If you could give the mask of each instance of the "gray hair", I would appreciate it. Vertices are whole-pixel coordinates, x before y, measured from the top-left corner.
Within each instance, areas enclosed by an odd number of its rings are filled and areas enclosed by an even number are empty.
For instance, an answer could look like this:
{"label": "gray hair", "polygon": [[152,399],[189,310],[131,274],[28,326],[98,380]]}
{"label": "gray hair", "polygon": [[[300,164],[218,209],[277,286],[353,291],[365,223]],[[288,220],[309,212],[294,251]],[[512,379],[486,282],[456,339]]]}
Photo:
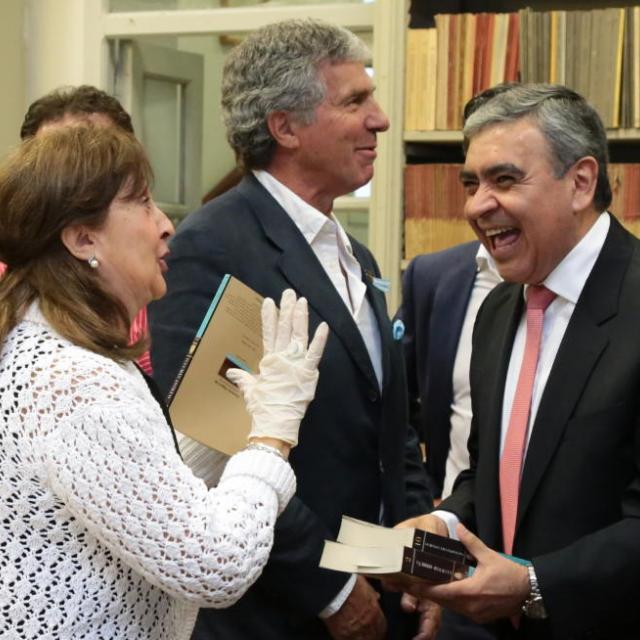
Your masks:
{"label": "gray hair", "polygon": [[303,124],[313,123],[315,110],[325,97],[326,88],[318,73],[321,63],[366,62],[370,57],[370,52],[362,41],[345,28],[316,20],[301,19],[284,21],[266,26],[252,33],[229,54],[224,66],[222,82],[222,110],[229,143],[246,169],[265,168],[271,161],[276,144],[268,129],[267,116],[276,111],[289,111]]}
{"label": "gray hair", "polygon": [[593,203],[601,212],[611,204],[612,194],[607,172],[608,150],[605,128],[597,112],[581,95],[563,85],[537,84],[514,84],[488,97],[485,101],[479,100],[480,105],[470,113],[463,129],[465,153],[473,137],[485,128],[499,123],[516,121],[522,118],[530,118],[536,123],[549,145],[555,176],[560,179],[581,157],[593,156],[598,164],[598,175]]}

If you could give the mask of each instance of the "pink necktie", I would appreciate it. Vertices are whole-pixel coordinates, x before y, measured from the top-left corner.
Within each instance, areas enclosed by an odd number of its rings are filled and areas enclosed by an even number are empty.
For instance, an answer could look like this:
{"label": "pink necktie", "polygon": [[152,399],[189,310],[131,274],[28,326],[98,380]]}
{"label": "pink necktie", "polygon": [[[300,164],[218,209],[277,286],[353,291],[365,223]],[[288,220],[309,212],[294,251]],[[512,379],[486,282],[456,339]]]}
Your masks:
{"label": "pink necktie", "polygon": [[532,392],[537,366],[542,335],[544,312],[556,295],[545,287],[536,285],[529,287],[527,292],[526,341],[523,358],[512,406],[509,423],[500,464],[500,492],[504,551],[508,554],[512,553],[518,505],[519,488],[531,405]]}

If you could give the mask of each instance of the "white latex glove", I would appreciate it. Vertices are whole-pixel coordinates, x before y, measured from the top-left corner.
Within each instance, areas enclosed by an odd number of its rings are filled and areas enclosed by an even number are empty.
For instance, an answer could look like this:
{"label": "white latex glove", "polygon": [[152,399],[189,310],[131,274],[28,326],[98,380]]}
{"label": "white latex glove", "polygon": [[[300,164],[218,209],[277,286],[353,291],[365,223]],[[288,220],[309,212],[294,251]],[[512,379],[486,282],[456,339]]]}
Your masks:
{"label": "white latex glove", "polygon": [[299,427],[308,405],[314,396],[318,378],[318,366],[328,337],[328,326],[323,322],[317,328],[312,341],[308,346],[308,313],[306,298],[296,299],[295,291],[288,289],[282,293],[279,313],[272,298],[265,298],[262,308],[263,342],[264,354],[259,364],[259,376],[240,369],[229,369],[226,376],[242,390],[249,413],[252,417],[252,428],[248,438],[260,437],[276,438],[293,446],[297,445]]}

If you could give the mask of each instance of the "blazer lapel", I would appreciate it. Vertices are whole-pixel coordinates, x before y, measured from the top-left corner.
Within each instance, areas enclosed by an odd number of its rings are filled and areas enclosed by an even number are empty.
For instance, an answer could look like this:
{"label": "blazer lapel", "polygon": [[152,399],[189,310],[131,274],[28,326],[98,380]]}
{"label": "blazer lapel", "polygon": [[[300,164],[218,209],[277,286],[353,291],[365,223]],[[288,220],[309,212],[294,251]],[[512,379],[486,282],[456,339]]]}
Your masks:
{"label": "blazer lapel", "polygon": [[436,291],[437,298],[433,301],[430,333],[433,338],[429,346],[432,353],[432,360],[436,374],[429,377],[432,382],[442,389],[441,380],[451,381],[458,344],[468,305],[476,276],[477,266],[474,258],[477,252],[477,243],[473,243],[469,252],[469,256],[452,264],[442,278],[441,284]]}
{"label": "blazer lapel", "polygon": [[[373,266],[369,257],[360,245],[354,244],[352,246],[355,258],[359,262],[362,272],[362,277],[367,289],[366,296],[373,309],[375,315],[380,336],[383,378],[383,388],[389,382],[389,373],[391,369],[391,354],[392,330],[387,311],[386,305],[385,294],[374,286],[373,279],[375,276],[372,270]],[[367,352],[367,360],[377,383],[370,359]]]}
{"label": "blazer lapel", "polygon": [[[480,416],[487,417],[477,424],[480,454],[477,462],[477,474],[479,481],[476,492],[477,514],[488,514],[484,527],[486,541],[494,548],[500,547],[502,542],[499,483],[499,465],[504,389],[514,339],[524,305],[522,285],[505,284],[499,286],[490,295],[491,307],[487,310],[490,314],[491,329],[482,336],[483,343],[474,345],[473,361],[476,349],[482,354],[480,361],[485,368],[473,378],[477,385],[477,389],[472,389],[474,400],[474,408]],[[495,366],[485,367],[487,363],[494,362]],[[481,376],[479,385],[477,375]]]}
{"label": "blazer lapel", "polygon": [[281,252],[278,264],[279,269],[284,277],[298,293],[306,298],[310,307],[329,325],[331,332],[341,341],[355,363],[372,384],[377,388],[377,380],[365,345],[359,330],[351,314],[322,266],[298,228],[288,215],[254,177],[250,175],[245,178],[239,187],[252,204],[260,202],[259,208],[254,206],[254,211],[267,237]]}
{"label": "blazer lapel", "polygon": [[573,413],[584,388],[609,340],[608,321],[617,314],[620,290],[629,261],[632,248],[619,224],[612,216],[610,230],[602,250],[579,298],[554,362],[543,394],[527,451],[520,492],[517,527],[523,519],[559,443],[565,428]]}

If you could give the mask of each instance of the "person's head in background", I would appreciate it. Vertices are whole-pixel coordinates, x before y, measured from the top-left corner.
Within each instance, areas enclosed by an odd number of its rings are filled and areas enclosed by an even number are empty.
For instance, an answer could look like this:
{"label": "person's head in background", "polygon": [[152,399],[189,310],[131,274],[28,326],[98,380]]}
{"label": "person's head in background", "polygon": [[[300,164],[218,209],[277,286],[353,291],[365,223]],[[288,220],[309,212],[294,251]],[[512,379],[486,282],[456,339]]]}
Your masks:
{"label": "person's head in background", "polygon": [[101,90],[89,85],[82,85],[77,87],[65,87],[57,89],[34,101],[29,107],[25,115],[20,131],[21,140],[31,137],[52,127],[78,123],[90,123],[107,126],[114,125],[129,133],[135,134],[130,116],[117,99]]}
{"label": "person's head in background", "polygon": [[607,175],[608,152],[605,129],[597,113],[582,96],[564,86],[540,84],[516,84],[493,92],[488,98],[478,97],[477,108],[467,115],[463,131],[466,156],[461,178],[466,193],[465,216],[495,261],[502,277],[509,281],[532,284],[542,283],[588,231],[598,217],[611,203],[611,191]]}
{"label": "person's head in background", "polygon": [[168,240],[174,231],[171,223],[155,205],[149,193],[152,172],[145,152],[135,137],[116,128],[88,125],[73,127],[60,127],[29,138],[10,155],[0,170],[0,257],[10,268],[0,282],[0,340],[4,338],[32,302],[38,301],[45,317],[60,334],[83,347],[119,360],[133,359],[144,351],[144,342],[130,345],[128,334],[131,320],[142,307],[165,293],[164,275]]}
{"label": "person's head in background", "polygon": [[245,170],[266,169],[313,206],[325,212],[332,200],[365,184],[371,179],[376,152],[376,134],[387,129],[390,123],[373,97],[374,86],[364,66],[371,56],[364,43],[346,28],[314,20],[286,20],[261,28],[249,36],[229,54],[224,67],[222,85],[222,107],[228,140]]}
{"label": "person's head in background", "polygon": [[[114,125],[129,133],[134,134],[134,129],[129,115],[118,100],[105,92],[89,85],[82,85],[77,87],[65,87],[57,89],[36,100],[29,106],[20,129],[20,136],[22,140],[54,127],[72,124],[90,123],[107,126]],[[5,273],[6,265],[0,262],[0,277]]]}

